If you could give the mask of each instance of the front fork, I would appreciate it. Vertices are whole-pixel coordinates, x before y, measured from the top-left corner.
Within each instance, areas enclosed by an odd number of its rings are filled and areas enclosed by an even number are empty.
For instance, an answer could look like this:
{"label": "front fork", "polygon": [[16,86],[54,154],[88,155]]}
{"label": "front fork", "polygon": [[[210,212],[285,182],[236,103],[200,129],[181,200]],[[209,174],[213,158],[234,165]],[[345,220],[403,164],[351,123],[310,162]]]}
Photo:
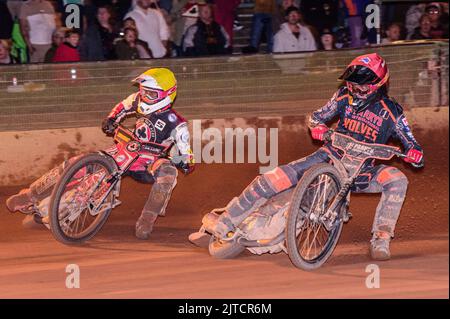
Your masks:
{"label": "front fork", "polygon": [[339,212],[342,211],[342,205],[347,205],[346,209],[344,209],[342,217],[341,217],[344,222],[348,222],[351,217],[351,213],[348,210],[348,206],[350,202],[350,190],[353,184],[354,180],[352,179],[346,179],[343,184],[338,194],[334,199],[327,211],[320,218],[320,220],[328,232],[334,227],[336,219],[339,217]]}

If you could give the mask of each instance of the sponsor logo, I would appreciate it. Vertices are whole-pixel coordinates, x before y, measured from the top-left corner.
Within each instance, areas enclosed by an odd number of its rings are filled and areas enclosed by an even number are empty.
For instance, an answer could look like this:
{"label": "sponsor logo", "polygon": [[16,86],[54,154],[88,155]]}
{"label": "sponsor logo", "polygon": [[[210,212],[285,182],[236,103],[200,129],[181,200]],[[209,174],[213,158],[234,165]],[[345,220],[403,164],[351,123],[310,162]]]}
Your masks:
{"label": "sponsor logo", "polygon": [[359,60],[365,64],[369,64],[371,61],[372,60],[368,57],[364,57]]}
{"label": "sponsor logo", "polygon": [[177,116],[174,114],[169,114],[168,116],[168,120],[173,123],[177,121]]}
{"label": "sponsor logo", "polygon": [[130,152],[138,152],[140,149],[140,143],[136,141],[132,141],[127,144],[126,149]]}
{"label": "sponsor logo", "polygon": [[374,149],[368,146],[351,142],[349,142],[346,147],[347,152],[348,151],[350,151],[353,153],[358,153],[366,155],[371,156],[374,154]]}
{"label": "sponsor logo", "polygon": [[161,131],[165,128],[166,124],[165,122],[159,119],[158,119],[154,125],[156,128],[157,129],[160,131]]}

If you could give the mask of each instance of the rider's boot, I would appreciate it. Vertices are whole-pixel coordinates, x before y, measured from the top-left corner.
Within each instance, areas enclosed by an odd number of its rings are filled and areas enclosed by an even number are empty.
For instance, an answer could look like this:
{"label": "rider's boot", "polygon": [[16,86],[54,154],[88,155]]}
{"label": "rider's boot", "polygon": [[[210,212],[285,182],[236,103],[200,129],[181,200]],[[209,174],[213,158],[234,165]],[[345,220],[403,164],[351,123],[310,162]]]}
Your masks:
{"label": "rider's boot", "polygon": [[136,228],[135,232],[136,238],[144,240],[148,239],[153,229],[154,224],[159,215],[155,213],[147,211],[143,211],[136,224]]}
{"label": "rider's boot", "polygon": [[20,211],[25,213],[28,211],[29,207],[33,205],[33,201],[31,196],[30,189],[26,188],[28,189],[22,189],[19,193],[14,195],[10,197],[6,200],[6,205],[9,211],[12,212]]}
{"label": "rider's boot", "polygon": [[[240,224],[249,216],[266,202],[270,198],[279,193],[289,188],[293,184],[287,179],[287,175],[283,173],[281,168],[277,167],[276,169],[255,178],[244,190],[239,197],[235,197],[227,206],[222,214],[214,221],[208,222],[204,225],[207,230],[218,237],[223,238],[237,226]],[[281,178],[275,177],[272,175],[281,176],[285,176],[286,178]]]}
{"label": "rider's boot", "polygon": [[391,238],[390,234],[389,234],[385,232],[374,232],[371,241],[370,250],[370,254],[372,258],[372,259],[380,261],[389,260],[391,256],[389,246]]}
{"label": "rider's boot", "polygon": [[156,181],[152,188],[141,215],[136,224],[136,230],[135,234],[137,238],[145,240],[148,239],[151,233],[155,222],[158,216],[164,216],[166,208],[172,192],[177,182],[177,171],[175,167],[167,163],[164,163],[159,166],[154,174]]}

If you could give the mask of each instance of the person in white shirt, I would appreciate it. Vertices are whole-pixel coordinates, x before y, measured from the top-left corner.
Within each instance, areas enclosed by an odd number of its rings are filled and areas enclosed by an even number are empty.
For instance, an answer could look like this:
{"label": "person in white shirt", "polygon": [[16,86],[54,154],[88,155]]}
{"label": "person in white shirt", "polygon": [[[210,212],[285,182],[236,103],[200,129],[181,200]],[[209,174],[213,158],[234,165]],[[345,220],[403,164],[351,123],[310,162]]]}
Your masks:
{"label": "person in white shirt", "polygon": [[40,63],[44,62],[46,52],[51,48],[52,42],[52,34],[56,28],[55,17],[55,12],[50,2],[45,0],[30,0],[22,4],[19,16],[21,29],[29,51],[31,63]]}
{"label": "person in white shirt", "polygon": [[151,7],[155,0],[137,0],[136,7],[125,16],[125,19],[130,17],[135,21],[140,40],[145,41],[152,52],[154,58],[161,58],[167,55],[167,41],[169,40],[170,32],[162,13],[157,9]]}
{"label": "person in white shirt", "polygon": [[282,24],[279,31],[276,34],[274,38],[274,45],[273,52],[280,53],[288,52],[311,51],[317,50],[316,42],[311,32],[307,27],[300,24],[300,13],[298,7],[292,6],[286,10],[286,16],[287,22]]}

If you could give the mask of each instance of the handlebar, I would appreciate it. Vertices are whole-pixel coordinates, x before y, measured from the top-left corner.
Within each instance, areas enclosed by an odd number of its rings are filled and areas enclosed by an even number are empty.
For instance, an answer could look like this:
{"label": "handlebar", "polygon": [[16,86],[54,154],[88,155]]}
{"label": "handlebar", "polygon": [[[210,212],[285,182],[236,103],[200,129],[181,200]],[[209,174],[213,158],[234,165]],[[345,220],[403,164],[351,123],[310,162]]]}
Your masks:
{"label": "handlebar", "polygon": [[[329,129],[325,134],[324,132],[324,141],[329,142],[333,141],[332,140],[332,136],[333,136],[335,132],[333,129]],[[409,158],[407,155],[399,151],[393,151],[393,154],[398,157],[403,159],[408,158]],[[422,168],[424,165],[424,160],[422,159],[423,160],[419,163],[409,163],[415,168]]]}

